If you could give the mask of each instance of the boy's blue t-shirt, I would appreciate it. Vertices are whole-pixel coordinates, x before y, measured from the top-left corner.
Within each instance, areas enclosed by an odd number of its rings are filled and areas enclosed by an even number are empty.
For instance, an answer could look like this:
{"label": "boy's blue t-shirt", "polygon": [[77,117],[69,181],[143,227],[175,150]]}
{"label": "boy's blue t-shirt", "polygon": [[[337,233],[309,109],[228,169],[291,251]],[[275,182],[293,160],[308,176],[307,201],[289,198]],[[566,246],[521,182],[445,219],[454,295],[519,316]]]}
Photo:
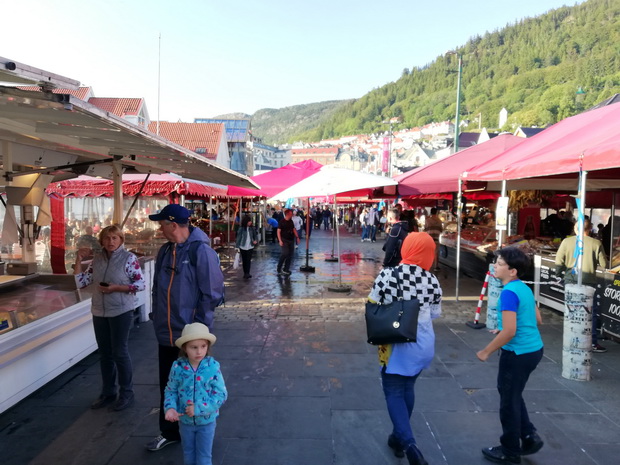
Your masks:
{"label": "boy's blue t-shirt", "polygon": [[529,287],[520,280],[514,280],[505,285],[500,295],[498,302],[498,326],[501,331],[502,327],[502,311],[517,311],[516,325],[517,326],[515,335],[510,342],[501,348],[515,352],[517,355],[534,352],[542,348],[543,344],[537,324],[536,315],[536,305],[533,293]]}

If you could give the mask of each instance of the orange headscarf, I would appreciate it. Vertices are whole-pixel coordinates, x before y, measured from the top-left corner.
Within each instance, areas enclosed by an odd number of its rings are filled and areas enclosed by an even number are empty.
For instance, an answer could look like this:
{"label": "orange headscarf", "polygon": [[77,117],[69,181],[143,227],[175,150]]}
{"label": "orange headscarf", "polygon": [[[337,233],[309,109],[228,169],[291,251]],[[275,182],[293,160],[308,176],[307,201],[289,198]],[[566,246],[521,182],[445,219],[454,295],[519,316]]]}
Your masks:
{"label": "orange headscarf", "polygon": [[428,271],[434,262],[436,245],[434,240],[428,233],[422,232],[412,232],[407,235],[402,245],[401,252],[401,264],[417,265]]}

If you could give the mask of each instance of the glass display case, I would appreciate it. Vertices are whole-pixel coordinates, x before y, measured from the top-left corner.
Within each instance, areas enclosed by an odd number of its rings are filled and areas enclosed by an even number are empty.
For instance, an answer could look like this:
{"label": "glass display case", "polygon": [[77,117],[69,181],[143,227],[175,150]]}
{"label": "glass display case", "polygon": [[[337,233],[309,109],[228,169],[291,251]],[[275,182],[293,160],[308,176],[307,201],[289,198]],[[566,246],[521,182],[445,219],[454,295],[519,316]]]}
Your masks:
{"label": "glass display case", "polygon": [[0,276],[0,336],[3,334],[58,312],[78,303],[85,299],[91,297],[78,289],[73,275],[41,275],[35,274],[28,276],[14,276],[6,275]]}

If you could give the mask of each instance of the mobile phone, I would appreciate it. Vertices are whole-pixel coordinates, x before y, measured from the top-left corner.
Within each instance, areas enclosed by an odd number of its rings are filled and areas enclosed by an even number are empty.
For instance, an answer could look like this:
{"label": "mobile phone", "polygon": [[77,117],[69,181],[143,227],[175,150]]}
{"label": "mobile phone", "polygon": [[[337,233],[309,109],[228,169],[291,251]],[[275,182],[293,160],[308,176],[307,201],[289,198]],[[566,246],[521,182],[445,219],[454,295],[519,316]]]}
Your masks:
{"label": "mobile phone", "polygon": [[109,287],[110,285],[109,283],[103,282],[98,283],[101,285],[99,286],[105,287]]}

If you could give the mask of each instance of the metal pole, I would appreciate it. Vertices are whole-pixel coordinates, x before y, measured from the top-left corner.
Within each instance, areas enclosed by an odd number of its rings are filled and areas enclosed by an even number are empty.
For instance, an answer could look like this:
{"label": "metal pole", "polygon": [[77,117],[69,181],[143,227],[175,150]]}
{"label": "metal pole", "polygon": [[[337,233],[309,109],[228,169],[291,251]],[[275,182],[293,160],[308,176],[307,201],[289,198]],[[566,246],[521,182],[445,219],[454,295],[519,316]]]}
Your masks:
{"label": "metal pole", "polygon": [[[504,240],[505,235],[504,230],[499,230],[498,244],[498,248],[500,248],[503,246]],[[506,197],[507,193],[507,182],[506,180],[502,180],[501,189],[501,195],[502,197]],[[506,212],[507,214],[508,216],[508,212]]]}
{"label": "metal pole", "polygon": [[208,214],[209,222],[209,237],[212,237],[213,223],[213,217],[212,213],[213,207],[212,203],[213,197],[211,196],[209,196],[209,210]]}
{"label": "metal pole", "polygon": [[263,201],[263,208],[262,229],[262,245],[265,246],[266,244],[266,227],[268,223],[267,218],[267,208],[266,197]]}
{"label": "metal pole", "polygon": [[392,124],[390,121],[389,128],[389,143],[388,164],[389,162],[388,169],[388,177],[392,178],[392,143],[393,135],[392,128]]}
{"label": "metal pole", "polygon": [[454,150],[455,154],[459,149],[459,142],[460,108],[460,101],[461,87],[462,65],[462,55],[457,53],[458,59],[458,69],[457,92],[456,110],[455,125]]}
{"label": "metal pole", "polygon": [[[582,280],[583,248],[585,232],[584,229],[585,205],[586,195],[586,187],[587,171],[583,171],[580,176],[579,193],[580,199],[579,210],[578,225],[577,244],[577,248],[581,250],[577,257],[577,264],[576,262],[578,278],[577,285],[582,286]],[[591,329],[595,332],[595,327]]]}
{"label": "metal pole", "polygon": [[231,198],[227,197],[227,211],[226,211],[228,219],[227,222],[227,246],[230,242],[230,199]]}
{"label": "metal pole", "polygon": [[456,254],[456,277],[455,300],[459,302],[460,269],[461,247],[461,240],[462,222],[461,217],[463,208],[462,201],[462,180],[459,175],[458,186],[457,213],[457,231]]}

